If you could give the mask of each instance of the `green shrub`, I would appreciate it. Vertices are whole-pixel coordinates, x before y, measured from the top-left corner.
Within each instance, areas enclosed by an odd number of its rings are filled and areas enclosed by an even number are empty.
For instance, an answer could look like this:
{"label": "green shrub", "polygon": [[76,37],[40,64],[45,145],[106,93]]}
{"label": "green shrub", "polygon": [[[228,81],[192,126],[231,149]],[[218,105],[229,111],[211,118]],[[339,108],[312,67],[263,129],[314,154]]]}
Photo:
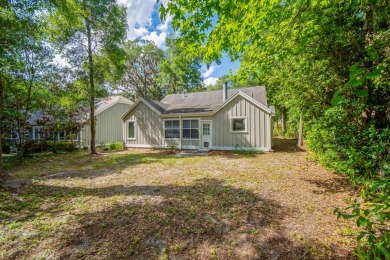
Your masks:
{"label": "green shrub", "polygon": [[361,247],[356,249],[356,255],[361,259],[390,259],[390,232],[389,228],[390,216],[390,179],[383,179],[369,185],[371,197],[370,202],[362,203],[355,202],[354,204],[344,209],[335,209],[334,213],[337,213],[338,218],[342,217],[345,219],[349,219],[353,218],[356,219],[356,223],[360,230],[357,240],[365,242]]}
{"label": "green shrub", "polygon": [[25,155],[32,151],[35,152],[46,152],[49,147],[49,145],[47,141],[43,140],[29,140],[25,142],[24,151]]}
{"label": "green shrub", "polygon": [[124,146],[122,142],[112,142],[114,143],[110,143],[106,146],[107,150],[123,150],[124,148]]}
{"label": "green shrub", "polygon": [[312,124],[307,134],[307,139],[310,150],[314,153],[314,157],[327,167],[342,173],[347,173],[350,177],[354,178],[357,174],[370,177],[385,173],[388,166],[387,160],[389,160],[388,147],[390,140],[390,129],[376,129],[374,120],[364,126],[361,117],[362,107],[356,107],[352,113],[348,113],[346,109],[341,106],[329,108],[324,114],[323,117]]}
{"label": "green shrub", "polygon": [[59,151],[74,151],[76,148],[76,142],[68,141],[55,141],[55,144],[54,141],[48,141],[48,145],[52,148],[54,148]]}
{"label": "green shrub", "polygon": [[326,110],[322,117],[315,121],[310,127],[307,133],[308,146],[316,159],[329,168],[348,175],[352,183],[361,188],[361,193],[366,202],[362,203],[355,202],[347,208],[335,210],[339,218],[356,219],[356,225],[362,230],[356,239],[362,243],[360,247],[356,248],[356,255],[361,259],[390,259],[390,234],[388,229],[390,220],[390,165],[389,158],[390,128],[380,128],[375,120],[367,120],[362,116],[365,106],[362,102],[355,100],[346,102]]}

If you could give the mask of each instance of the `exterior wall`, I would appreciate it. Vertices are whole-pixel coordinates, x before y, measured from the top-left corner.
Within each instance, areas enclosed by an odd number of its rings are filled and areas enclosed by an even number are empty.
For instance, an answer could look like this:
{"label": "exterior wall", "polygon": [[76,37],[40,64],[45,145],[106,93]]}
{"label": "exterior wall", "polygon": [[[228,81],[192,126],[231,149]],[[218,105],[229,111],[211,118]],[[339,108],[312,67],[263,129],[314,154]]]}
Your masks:
{"label": "exterior wall", "polygon": [[[113,142],[123,142],[123,131],[122,129],[123,123],[120,117],[129,109],[130,105],[128,104],[118,103],[98,114],[96,117],[96,145],[103,144],[101,143],[107,144]],[[81,135],[82,145],[86,146],[90,146],[90,125],[84,126],[81,131]]]}
{"label": "exterior wall", "polygon": [[[123,129],[123,133],[122,138],[127,146],[138,147],[146,146],[155,147],[167,146],[171,144],[177,145],[175,141],[170,142],[166,144],[163,137],[163,119],[154,111],[142,102],[140,102],[123,120],[124,124],[121,125],[121,129]],[[131,140],[127,138],[128,128],[127,130],[127,121],[135,121],[135,139]]]}
{"label": "exterior wall", "polygon": [[[263,150],[271,150],[271,138],[270,115],[247,100],[238,95],[235,99],[230,102],[223,108],[214,115],[212,127],[212,143],[214,149],[224,149],[233,148],[237,146],[244,149],[248,149],[255,148]],[[243,133],[235,133],[231,132],[231,117],[247,117],[247,132]]]}
{"label": "exterior wall", "polygon": [[[237,96],[234,100],[230,101],[226,106],[219,111],[212,117],[181,117],[181,120],[190,119],[199,119],[199,135],[201,135],[201,121],[211,121],[212,137],[212,145],[211,149],[233,149],[237,146],[243,149],[271,150],[271,115],[266,112],[241,96]],[[180,139],[164,139],[164,119],[141,101],[123,120],[123,139],[127,147],[142,147],[161,148],[173,145],[177,148],[188,149],[199,149],[201,146],[201,137],[199,139],[183,139],[180,144]],[[241,117],[239,116],[247,117],[247,132],[243,133],[231,133],[231,117]],[[127,138],[128,126],[127,121],[135,121],[135,139],[131,140]],[[182,121],[180,124],[180,134],[182,137]],[[179,119],[179,117],[168,119]]]}

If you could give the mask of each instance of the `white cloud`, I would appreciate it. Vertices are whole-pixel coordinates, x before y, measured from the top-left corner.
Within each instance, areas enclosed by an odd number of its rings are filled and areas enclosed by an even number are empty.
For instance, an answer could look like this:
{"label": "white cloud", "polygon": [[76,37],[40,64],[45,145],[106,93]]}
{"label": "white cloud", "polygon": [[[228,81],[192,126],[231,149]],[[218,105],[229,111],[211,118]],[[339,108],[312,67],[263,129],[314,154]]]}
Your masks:
{"label": "white cloud", "polygon": [[127,7],[127,15],[128,31],[127,33],[128,39],[133,40],[137,38],[146,34],[145,30],[147,31],[146,27],[151,25],[152,21],[152,13],[153,13],[156,1],[154,0],[117,0],[118,4]]}
{"label": "white cloud", "polygon": [[153,41],[157,47],[162,48],[164,46],[167,35],[167,33],[166,32],[162,32],[159,34],[155,31],[152,32],[142,37],[142,39],[147,40]]}
{"label": "white cloud", "polygon": [[220,78],[210,77],[205,79],[204,78],[203,84],[204,82],[205,86],[214,86],[218,80]]}
{"label": "white cloud", "polygon": [[[165,21],[159,24],[154,28],[152,30],[153,23],[152,16],[154,11],[156,11],[156,0],[117,0],[118,4],[127,7],[127,19],[128,27],[127,38],[131,40],[140,39],[149,40],[154,42],[158,47],[163,48],[165,44],[166,38],[169,32],[170,24],[172,21],[172,16],[167,16]],[[169,0],[165,0],[161,2],[164,4]]]}
{"label": "white cloud", "polygon": [[168,15],[166,18],[166,21],[165,19],[164,23],[159,24],[157,27],[157,29],[161,31],[162,32],[167,32],[169,28],[169,26],[172,21],[172,16]]}
{"label": "white cloud", "polygon": [[215,70],[216,69],[220,66],[217,65],[212,65],[202,73],[202,76],[205,78],[207,78],[211,76]]}

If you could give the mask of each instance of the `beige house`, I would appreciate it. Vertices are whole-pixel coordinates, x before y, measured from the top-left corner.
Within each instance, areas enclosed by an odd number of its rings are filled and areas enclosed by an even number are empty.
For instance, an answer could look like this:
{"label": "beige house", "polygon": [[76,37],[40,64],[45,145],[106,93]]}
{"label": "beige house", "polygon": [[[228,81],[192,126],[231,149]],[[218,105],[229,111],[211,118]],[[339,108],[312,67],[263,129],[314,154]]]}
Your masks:
{"label": "beige house", "polygon": [[155,148],[163,148],[171,146],[181,149],[196,149],[231,150],[235,149],[271,151],[271,123],[272,111],[267,105],[266,91],[264,86],[234,89],[226,89],[214,91],[167,95],[162,101],[153,101],[143,98],[138,99],[122,116],[123,126],[123,140],[126,147]]}
{"label": "beige house", "polygon": [[[130,108],[133,102],[128,99],[121,96],[111,96],[98,102],[95,108],[96,128],[96,145],[100,145],[107,144],[114,142],[122,142],[123,139],[122,124],[121,116]],[[82,146],[90,146],[90,125],[88,124],[82,128],[79,134]],[[85,118],[89,118],[89,114],[87,114]]]}

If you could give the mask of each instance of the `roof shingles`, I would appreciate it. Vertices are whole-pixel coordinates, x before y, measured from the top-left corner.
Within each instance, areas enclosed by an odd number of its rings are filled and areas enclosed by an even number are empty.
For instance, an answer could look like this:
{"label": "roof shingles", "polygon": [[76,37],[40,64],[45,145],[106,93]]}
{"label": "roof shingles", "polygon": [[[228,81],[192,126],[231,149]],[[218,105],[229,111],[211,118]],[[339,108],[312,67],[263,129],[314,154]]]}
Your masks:
{"label": "roof shingles", "polygon": [[[168,95],[161,100],[161,102],[157,101],[145,100],[160,112],[160,113],[165,114],[193,113],[211,112],[220,106],[223,102],[223,90],[215,90],[217,91],[197,92],[193,92],[182,94],[172,94]],[[233,89],[228,89],[228,99],[239,91],[240,91],[251,97],[265,106],[267,106],[266,90],[264,86],[260,86],[258,87],[252,87]]]}

